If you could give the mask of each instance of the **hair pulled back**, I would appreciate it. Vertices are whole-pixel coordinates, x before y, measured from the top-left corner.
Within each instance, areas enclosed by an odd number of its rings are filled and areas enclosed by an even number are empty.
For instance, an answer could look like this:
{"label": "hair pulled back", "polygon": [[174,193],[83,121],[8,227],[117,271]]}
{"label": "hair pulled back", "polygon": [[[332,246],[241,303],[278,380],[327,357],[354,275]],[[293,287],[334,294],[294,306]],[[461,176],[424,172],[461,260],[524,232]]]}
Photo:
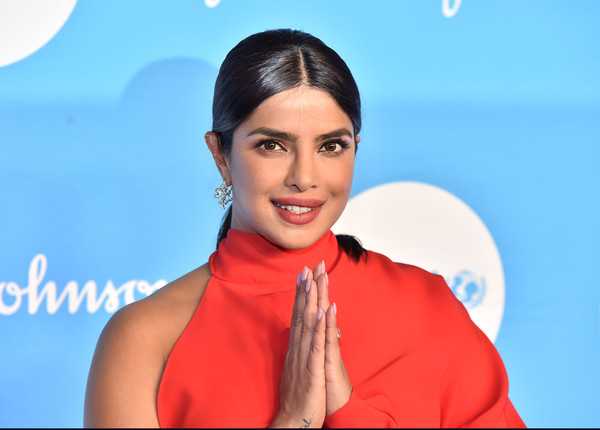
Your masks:
{"label": "hair pulled back", "polygon": [[[361,106],[359,90],[351,73],[343,59],[333,50],[316,37],[303,31],[290,29],[274,29],[253,34],[239,42],[226,56],[219,70],[215,85],[212,111],[213,117],[212,130],[218,137],[220,149],[224,156],[230,157],[234,130],[265,100],[280,92],[302,85],[306,85],[327,91],[351,120],[355,137],[361,130]],[[339,245],[355,262],[367,253],[356,237],[348,235],[335,235]],[[217,248],[231,227],[232,208],[231,204],[225,213],[217,238]],[[358,148],[355,142],[355,153]]]}

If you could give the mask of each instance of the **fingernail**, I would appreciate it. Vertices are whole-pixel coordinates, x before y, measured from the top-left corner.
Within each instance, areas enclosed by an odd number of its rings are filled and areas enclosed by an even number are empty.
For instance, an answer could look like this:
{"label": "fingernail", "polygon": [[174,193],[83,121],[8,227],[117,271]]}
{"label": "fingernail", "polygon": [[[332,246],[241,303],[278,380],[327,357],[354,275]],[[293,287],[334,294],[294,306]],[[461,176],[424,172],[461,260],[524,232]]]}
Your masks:
{"label": "fingernail", "polygon": [[308,293],[310,289],[312,282],[306,282],[305,289],[306,292]]}
{"label": "fingernail", "polygon": [[304,268],[302,274],[302,280],[305,281],[308,277],[308,272],[309,270],[307,266],[304,266]]}
{"label": "fingernail", "polygon": [[322,308],[321,309],[320,305],[317,313],[317,320],[320,320],[323,316],[324,312]]}
{"label": "fingernail", "polygon": [[318,278],[322,273],[323,275],[324,269],[324,262],[322,259],[317,266],[317,268],[315,274],[315,278]]}
{"label": "fingernail", "polygon": [[328,286],[328,275],[326,271],[324,274],[325,281],[327,286]]}
{"label": "fingernail", "polygon": [[336,303],[334,301],[333,306],[333,312],[335,316],[337,312],[337,310]]}

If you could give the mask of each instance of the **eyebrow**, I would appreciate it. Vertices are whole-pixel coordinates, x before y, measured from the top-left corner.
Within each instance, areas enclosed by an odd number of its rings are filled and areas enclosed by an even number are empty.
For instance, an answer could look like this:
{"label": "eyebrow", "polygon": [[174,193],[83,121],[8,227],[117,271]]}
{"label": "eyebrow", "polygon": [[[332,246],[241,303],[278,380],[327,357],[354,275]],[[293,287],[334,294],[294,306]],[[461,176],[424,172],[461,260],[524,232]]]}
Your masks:
{"label": "eyebrow", "polygon": [[[267,135],[267,136],[296,143],[298,140],[298,136],[292,133],[287,132],[274,129],[266,127],[260,127],[248,133],[247,137],[252,135],[259,134]],[[322,134],[317,137],[317,141],[325,140],[333,137],[346,136],[352,138],[352,133],[346,128],[340,128],[330,132]]]}

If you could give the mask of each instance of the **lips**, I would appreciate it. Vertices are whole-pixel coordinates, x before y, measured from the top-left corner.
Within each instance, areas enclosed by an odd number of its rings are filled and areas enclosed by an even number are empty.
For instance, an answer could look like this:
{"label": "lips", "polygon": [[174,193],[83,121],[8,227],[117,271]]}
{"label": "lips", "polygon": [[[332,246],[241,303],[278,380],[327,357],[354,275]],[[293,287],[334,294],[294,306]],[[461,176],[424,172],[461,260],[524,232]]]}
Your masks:
{"label": "lips", "polygon": [[315,208],[319,207],[323,205],[325,201],[317,199],[303,199],[292,197],[284,197],[282,198],[272,199],[272,202],[282,205],[287,205],[298,206],[302,207]]}
{"label": "lips", "polygon": [[307,212],[303,213],[296,213],[280,207],[273,203],[274,208],[282,220],[290,224],[301,225],[308,224],[316,218],[320,212],[322,206],[318,206],[313,208]]}

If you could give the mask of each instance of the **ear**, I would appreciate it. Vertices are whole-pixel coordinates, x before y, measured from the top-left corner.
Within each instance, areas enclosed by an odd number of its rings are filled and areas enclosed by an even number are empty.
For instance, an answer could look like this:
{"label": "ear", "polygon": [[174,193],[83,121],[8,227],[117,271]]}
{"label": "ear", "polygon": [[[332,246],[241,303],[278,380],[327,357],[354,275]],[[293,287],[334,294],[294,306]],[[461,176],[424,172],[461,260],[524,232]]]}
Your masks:
{"label": "ear", "polygon": [[212,155],[216,165],[220,172],[223,179],[227,185],[231,185],[231,177],[229,169],[228,161],[224,155],[221,150],[221,146],[219,137],[217,133],[210,131],[205,134],[205,141]]}

